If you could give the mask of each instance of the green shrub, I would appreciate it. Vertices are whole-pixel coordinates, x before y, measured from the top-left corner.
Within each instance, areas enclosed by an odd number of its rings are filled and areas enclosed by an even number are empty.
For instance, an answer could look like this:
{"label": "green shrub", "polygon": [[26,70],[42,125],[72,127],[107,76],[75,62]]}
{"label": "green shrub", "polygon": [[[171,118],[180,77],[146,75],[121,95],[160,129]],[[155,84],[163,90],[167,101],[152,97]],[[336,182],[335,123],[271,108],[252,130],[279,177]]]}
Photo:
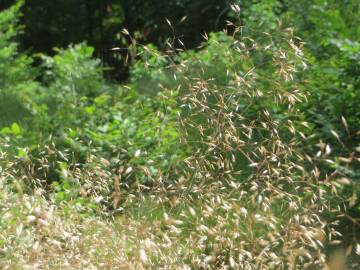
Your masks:
{"label": "green shrub", "polygon": [[32,59],[18,52],[18,44],[16,40],[17,35],[21,32],[21,28],[17,26],[18,19],[19,19],[22,2],[19,0],[17,4],[6,10],[0,12],[0,128],[8,126],[15,122],[16,123],[23,123],[25,119],[30,118],[33,112],[31,98],[38,86],[34,80],[35,76],[34,69],[31,67]]}

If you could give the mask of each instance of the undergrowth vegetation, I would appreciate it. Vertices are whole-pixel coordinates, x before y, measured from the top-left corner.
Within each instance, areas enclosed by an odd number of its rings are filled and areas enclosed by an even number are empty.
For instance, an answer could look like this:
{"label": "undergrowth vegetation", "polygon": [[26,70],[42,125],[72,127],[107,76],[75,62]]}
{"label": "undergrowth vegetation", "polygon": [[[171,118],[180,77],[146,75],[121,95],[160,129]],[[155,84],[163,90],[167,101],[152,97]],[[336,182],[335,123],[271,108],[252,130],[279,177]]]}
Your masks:
{"label": "undergrowth vegetation", "polygon": [[[350,46],[349,40],[336,42],[332,39],[324,46],[341,54],[343,58],[317,60],[313,48],[308,48],[287,24],[272,19],[273,5],[254,5],[244,13],[253,12],[246,24],[240,24],[242,14],[238,5],[231,5],[234,23],[228,22],[228,31],[206,35],[200,49],[194,51],[175,48],[175,40],[169,40],[166,53],[151,45],[132,47],[137,56],[131,70],[131,80],[126,84],[120,85],[104,80],[101,60],[93,58],[93,49],[84,42],[65,49],[57,49],[54,56],[39,54],[30,57],[19,53],[16,37],[21,31],[17,23],[21,2],[0,14],[0,269],[327,269],[334,270],[347,265],[355,270],[359,265],[360,246],[356,232],[359,226],[359,119],[357,106],[359,101],[358,78],[352,73],[358,71],[359,46]],[[349,91],[345,93],[330,88],[334,80]],[[254,24],[261,16],[267,24],[256,29]],[[343,237],[346,225],[352,228],[351,238]],[[131,34],[124,29],[123,34],[131,40]],[[32,64],[35,60],[43,64],[36,66]]]}

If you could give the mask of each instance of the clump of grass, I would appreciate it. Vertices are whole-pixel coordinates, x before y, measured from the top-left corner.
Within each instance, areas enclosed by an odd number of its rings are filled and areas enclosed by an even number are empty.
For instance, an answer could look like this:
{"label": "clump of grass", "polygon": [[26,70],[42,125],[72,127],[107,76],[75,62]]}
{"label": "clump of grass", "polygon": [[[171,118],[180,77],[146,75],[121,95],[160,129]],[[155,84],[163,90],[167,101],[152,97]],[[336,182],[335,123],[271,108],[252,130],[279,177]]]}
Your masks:
{"label": "clump of grass", "polygon": [[[232,42],[228,48],[230,68],[224,71],[229,80],[224,84],[220,84],[213,80],[207,78],[204,71],[198,72],[197,77],[182,76],[187,88],[181,99],[183,110],[180,120],[183,142],[193,147],[194,153],[184,161],[188,166],[187,180],[183,184],[190,198],[195,198],[202,207],[193,217],[197,217],[186,237],[186,242],[194,252],[186,256],[192,268],[200,269],[229,268],[252,269],[300,269],[309,268],[320,269],[326,267],[325,244],[327,240],[331,241],[339,235],[331,221],[340,213],[337,205],[342,199],[336,191],[338,187],[335,183],[336,173],[326,177],[317,168],[320,157],[311,157],[304,146],[313,143],[314,139],[310,126],[304,119],[298,105],[307,101],[307,94],[298,71],[307,66],[302,51],[303,42],[293,34],[293,29],[285,28],[279,23],[278,28],[271,33],[260,33],[246,28],[233,25]],[[191,214],[182,213],[185,224]],[[186,62],[181,65],[186,71]]]}

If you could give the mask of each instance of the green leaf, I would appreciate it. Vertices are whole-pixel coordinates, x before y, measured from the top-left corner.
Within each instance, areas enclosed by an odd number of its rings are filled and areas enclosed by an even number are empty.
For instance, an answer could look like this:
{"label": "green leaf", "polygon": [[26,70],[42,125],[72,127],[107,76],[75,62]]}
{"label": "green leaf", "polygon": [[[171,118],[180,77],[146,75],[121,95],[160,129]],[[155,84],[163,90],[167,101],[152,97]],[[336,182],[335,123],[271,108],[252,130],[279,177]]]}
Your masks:
{"label": "green leaf", "polygon": [[11,130],[13,134],[17,136],[20,135],[21,131],[21,130],[20,126],[16,123],[13,123],[11,127]]}
{"label": "green leaf", "polygon": [[27,150],[24,148],[18,148],[18,151],[17,156],[21,158],[27,158],[28,156]]}

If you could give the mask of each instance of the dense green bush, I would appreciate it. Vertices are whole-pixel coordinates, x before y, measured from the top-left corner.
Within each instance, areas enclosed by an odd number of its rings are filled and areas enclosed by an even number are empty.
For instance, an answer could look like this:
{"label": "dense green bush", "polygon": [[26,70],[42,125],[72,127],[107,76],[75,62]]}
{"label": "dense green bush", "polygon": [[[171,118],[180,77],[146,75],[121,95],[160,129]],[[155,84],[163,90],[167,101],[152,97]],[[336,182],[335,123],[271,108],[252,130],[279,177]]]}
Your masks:
{"label": "dense green bush", "polygon": [[323,164],[322,168],[329,166],[331,171],[335,168],[339,177],[349,176],[353,184],[349,186],[345,185],[341,188],[351,197],[349,206],[359,208],[358,204],[360,177],[359,165],[356,159],[357,151],[354,149],[360,145],[360,112],[359,108],[360,100],[360,67],[359,63],[360,49],[358,38],[360,33],[359,22],[360,1],[310,1],[300,1],[295,4],[289,4],[287,14],[291,23],[297,27],[296,33],[307,41],[307,50],[306,55],[309,60],[309,67],[304,76],[305,83],[303,87],[310,92],[309,101],[303,108],[307,119],[316,125],[314,130],[331,148],[331,156],[340,157],[334,164]]}
{"label": "dense green bush", "polygon": [[[311,93],[309,105],[307,109],[308,115],[319,126],[318,131],[325,137],[330,129],[337,130],[344,139],[348,136],[341,132],[341,115],[347,119],[351,134],[359,130],[359,113],[356,107],[359,102],[360,95],[358,78],[359,76],[359,59],[360,47],[357,39],[360,33],[358,25],[358,19],[356,15],[360,10],[360,5],[358,1],[348,1],[343,3],[338,1],[315,1],[309,5],[303,3],[299,3],[289,6],[288,14],[292,19],[292,24],[297,25],[297,33],[307,41],[307,55],[309,59],[309,68],[306,79],[310,82],[306,87],[310,88]],[[354,136],[351,143],[353,144],[358,140]]]}
{"label": "dense green bush", "polygon": [[30,116],[32,112],[32,104],[30,97],[34,92],[37,87],[37,83],[34,80],[34,71],[31,67],[32,59],[18,52],[18,45],[15,40],[21,28],[17,26],[18,17],[20,13],[21,2],[9,9],[2,12],[0,18],[0,128],[6,127],[14,122],[18,122]]}
{"label": "dense green bush", "polygon": [[[325,141],[324,148],[327,143],[333,157],[340,156],[354,161],[346,166],[354,182],[352,188],[343,188],[350,193],[354,193],[353,198],[359,196],[359,175],[358,165],[353,157],[355,152],[354,148],[359,146],[360,142],[359,132],[360,128],[360,112],[358,108],[360,103],[359,64],[360,49],[358,39],[360,33],[359,22],[360,2],[355,0],[345,1],[330,0],[308,1],[279,1],[273,0],[250,3],[241,0],[237,1],[241,6],[241,12],[240,17],[245,25],[254,29],[260,24],[262,30],[268,31],[274,28],[281,18],[285,24],[293,26],[295,35],[305,40],[304,53],[306,57],[306,68],[299,75],[303,82],[298,86],[309,94],[308,99],[301,109],[304,114],[304,118],[311,123],[313,127],[312,132],[316,139]],[[344,166],[338,162],[335,164],[322,163],[320,166],[329,173],[337,166],[339,172],[344,172]],[[319,149],[314,142],[305,147],[309,152],[318,153]],[[236,12],[231,15],[236,18]]]}
{"label": "dense green bush", "polygon": [[[40,54],[36,55],[44,63],[37,69],[39,81],[35,81],[34,70],[31,66],[32,59],[16,53],[17,43],[13,41],[18,31],[16,27],[20,4],[1,13],[2,25],[5,35],[1,35],[3,46],[0,71],[4,75],[0,89],[4,103],[1,109],[5,120],[2,124],[1,139],[4,145],[8,144],[9,159],[14,160],[19,176],[32,186],[42,187],[49,191],[62,192],[52,184],[75,190],[74,196],[78,194],[78,188],[84,185],[90,190],[96,190],[97,197],[102,191],[110,205],[113,187],[113,176],[124,174],[121,184],[125,187],[137,183],[152,185],[159,181],[169,181],[184,151],[181,147],[174,148],[178,141],[177,120],[178,111],[176,103],[177,91],[154,91],[150,89],[146,91],[142,90],[140,74],[145,74],[149,70],[140,65],[134,69],[134,81],[127,86],[117,86],[104,81],[100,60],[93,57],[93,49],[84,43],[72,46],[66,49],[56,49],[56,54],[52,57]],[[94,174],[95,170],[103,172],[107,179],[96,182]],[[15,102],[18,107],[8,105]],[[159,80],[152,73],[153,80]]]}

